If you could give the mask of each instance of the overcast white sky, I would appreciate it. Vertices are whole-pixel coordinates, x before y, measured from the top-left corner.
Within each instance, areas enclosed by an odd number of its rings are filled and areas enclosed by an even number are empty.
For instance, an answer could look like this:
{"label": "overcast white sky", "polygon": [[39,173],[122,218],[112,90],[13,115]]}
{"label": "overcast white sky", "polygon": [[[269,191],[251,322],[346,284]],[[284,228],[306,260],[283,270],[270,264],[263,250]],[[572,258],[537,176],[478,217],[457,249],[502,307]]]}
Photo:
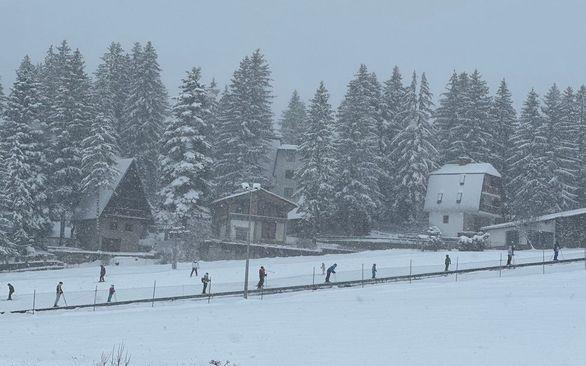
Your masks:
{"label": "overcast white sky", "polygon": [[120,41],[128,50],[134,41],[152,41],[157,49],[165,83],[173,96],[185,70],[195,65],[201,66],[207,79],[214,77],[223,85],[227,81],[243,56],[260,47],[265,52],[273,73],[275,101],[274,110],[278,117],[293,89],[298,89],[304,99],[311,97],[320,80],[326,81],[336,107],[344,93],[346,84],[360,64],[364,63],[382,79],[388,78],[394,65],[398,65],[406,78],[413,70],[427,73],[435,94],[441,93],[451,72],[479,69],[493,90],[501,78],[506,78],[517,102],[522,100],[530,88],[535,87],[540,94],[555,81],[562,87],[579,85],[586,82],[586,2],[577,0],[542,1],[510,0],[465,1],[461,0],[373,0],[217,1],[177,0],[173,1],[117,0],[83,1],[79,0],[0,0],[0,73],[6,92],[14,78],[14,71],[24,55],[28,54],[37,62],[41,60],[49,45],[65,39],[81,50],[92,73],[110,41]]}

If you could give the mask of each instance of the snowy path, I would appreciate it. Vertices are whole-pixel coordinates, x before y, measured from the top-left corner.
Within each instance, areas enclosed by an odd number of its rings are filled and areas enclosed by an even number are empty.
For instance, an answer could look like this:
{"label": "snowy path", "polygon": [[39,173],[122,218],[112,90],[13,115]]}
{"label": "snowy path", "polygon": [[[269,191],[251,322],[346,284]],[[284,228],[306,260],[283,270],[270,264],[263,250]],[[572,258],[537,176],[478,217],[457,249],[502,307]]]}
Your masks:
{"label": "snowy path", "polygon": [[434,365],[582,365],[586,355],[583,342],[586,337],[586,272],[582,263],[558,266],[564,271],[542,275],[535,272],[535,268],[510,271],[501,278],[467,278],[462,281],[417,281],[412,284],[400,283],[365,288],[339,289],[258,298],[216,300],[210,303],[190,301],[158,305],[154,308],[134,306],[98,310],[1,316],[3,328],[11,331],[2,333],[0,357],[6,365],[35,365],[44,366],[89,365],[115,344],[123,342],[132,354],[134,365],[206,365],[210,359],[229,359],[240,366],[309,365]]}

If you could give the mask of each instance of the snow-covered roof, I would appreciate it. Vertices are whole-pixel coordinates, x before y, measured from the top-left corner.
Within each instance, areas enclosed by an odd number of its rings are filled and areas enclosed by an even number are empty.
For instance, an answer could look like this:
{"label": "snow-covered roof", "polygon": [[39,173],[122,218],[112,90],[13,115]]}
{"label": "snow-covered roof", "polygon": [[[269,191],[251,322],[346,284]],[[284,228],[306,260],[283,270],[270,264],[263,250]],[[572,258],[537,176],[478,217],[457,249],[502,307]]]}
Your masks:
{"label": "snow-covered roof", "polygon": [[539,216],[531,218],[524,220],[519,220],[498,224],[487,226],[480,228],[483,230],[492,230],[497,229],[517,226],[522,224],[548,221],[557,219],[562,218],[575,216],[582,215],[586,214],[586,207],[577,209]]}
{"label": "snow-covered roof", "polygon": [[118,159],[116,168],[118,173],[111,187],[107,188],[100,187],[100,194],[99,207],[96,207],[96,190],[83,194],[83,195],[79,203],[74,210],[72,218],[73,221],[96,219],[96,215],[101,215],[103,211],[106,207],[116,189],[119,185],[130,167],[134,159],[130,158]]}
{"label": "snow-covered roof", "polygon": [[298,145],[290,144],[283,144],[278,147],[279,150],[298,150],[299,146]]}
{"label": "snow-covered roof", "polygon": [[[222,197],[211,202],[212,206],[220,202],[248,194],[251,192],[249,191],[240,191],[227,196]],[[275,197],[297,208],[297,204],[285,198],[265,189],[261,187],[261,188],[255,191],[262,192]]]}
{"label": "snow-covered roof", "polygon": [[501,175],[491,164],[487,163],[471,163],[460,165],[462,164],[449,163],[451,164],[446,164],[437,170],[431,173],[431,175],[437,175],[460,174],[487,174],[498,177],[501,177]]}

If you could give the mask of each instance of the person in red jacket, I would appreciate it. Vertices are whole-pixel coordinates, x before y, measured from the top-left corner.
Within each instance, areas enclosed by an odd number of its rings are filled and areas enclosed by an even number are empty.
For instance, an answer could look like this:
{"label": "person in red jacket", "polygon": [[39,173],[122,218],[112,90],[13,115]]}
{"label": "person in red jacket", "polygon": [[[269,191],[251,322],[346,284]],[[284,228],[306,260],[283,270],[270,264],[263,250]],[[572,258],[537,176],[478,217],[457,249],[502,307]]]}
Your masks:
{"label": "person in red jacket", "polygon": [[259,281],[257,285],[257,289],[260,289],[264,287],[264,285],[265,277],[267,276],[265,268],[262,265],[259,270]]}

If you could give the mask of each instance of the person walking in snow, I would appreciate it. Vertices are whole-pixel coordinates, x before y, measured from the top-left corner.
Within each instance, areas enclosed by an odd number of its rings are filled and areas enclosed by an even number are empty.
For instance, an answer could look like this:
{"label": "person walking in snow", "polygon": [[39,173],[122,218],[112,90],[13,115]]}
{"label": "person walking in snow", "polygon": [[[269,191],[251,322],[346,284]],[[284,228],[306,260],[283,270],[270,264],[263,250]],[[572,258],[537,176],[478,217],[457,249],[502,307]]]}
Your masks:
{"label": "person walking in snow", "polygon": [[322,261],[321,266],[322,275],[325,275],[326,273],[325,274],[326,270],[325,263],[323,262]]}
{"label": "person walking in snow", "polygon": [[8,299],[6,300],[12,300],[12,295],[15,291],[14,286],[9,283],[7,284],[9,292],[8,295]]}
{"label": "person walking in snow", "polygon": [[335,263],[327,269],[325,282],[328,283],[330,282],[330,277],[332,273],[336,274],[335,268],[336,270],[337,264]]}
{"label": "person walking in snow", "polygon": [[445,270],[443,271],[447,272],[449,271],[449,267],[451,263],[451,258],[446,253],[445,262]]}
{"label": "person walking in snow", "polygon": [[265,268],[262,265],[259,270],[259,281],[257,285],[257,289],[260,289],[264,287],[264,285],[265,277],[267,276]]}
{"label": "person walking in snow", "polygon": [[199,262],[197,259],[194,259],[192,263],[192,270],[190,274],[190,277],[192,277],[195,272],[196,277],[198,276]]}
{"label": "person walking in snow", "polygon": [[211,280],[208,273],[205,273],[201,280],[203,284],[203,289],[202,294],[205,294],[206,292],[207,287],[209,282],[211,282]]}
{"label": "person walking in snow", "polygon": [[512,264],[512,260],[514,255],[514,246],[512,245],[510,245],[508,250],[507,265],[508,266],[510,266]]}
{"label": "person walking in snow", "polygon": [[376,265],[377,264],[373,264],[372,267],[372,279],[375,279],[376,277],[377,270]]}
{"label": "person walking in snow", "polygon": [[105,282],[106,269],[104,265],[102,263],[100,266],[100,275],[99,282]]}
{"label": "person walking in snow", "polygon": [[63,290],[62,285],[63,287],[63,282],[60,281],[57,286],[56,289],[56,299],[54,305],[54,307],[58,307],[58,305],[59,301],[63,294],[64,293]]}
{"label": "person walking in snow", "polygon": [[553,260],[556,261],[558,261],[558,257],[560,249],[560,247],[558,241],[556,240],[554,244],[553,251],[554,249],[554,256]]}
{"label": "person walking in snow", "polygon": [[114,295],[116,291],[115,292],[115,288],[113,284],[112,284],[110,288],[109,289],[109,293],[107,301],[109,303],[111,302],[112,298]]}

